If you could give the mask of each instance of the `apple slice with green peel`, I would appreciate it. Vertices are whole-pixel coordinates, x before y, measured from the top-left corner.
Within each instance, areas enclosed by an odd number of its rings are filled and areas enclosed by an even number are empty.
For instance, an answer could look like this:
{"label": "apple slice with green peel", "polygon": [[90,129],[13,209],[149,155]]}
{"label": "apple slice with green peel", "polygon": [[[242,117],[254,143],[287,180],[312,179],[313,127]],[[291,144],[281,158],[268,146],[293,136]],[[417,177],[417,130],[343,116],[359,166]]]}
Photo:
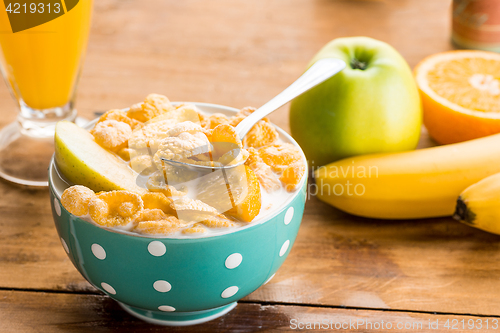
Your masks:
{"label": "apple slice with green peel", "polygon": [[55,161],[58,168],[67,179],[75,184],[83,185],[95,191],[126,190],[141,193],[147,191],[136,184],[137,175],[119,158],[102,147],[95,142],[93,137],[89,132],[73,123],[68,121],[62,121],[57,123],[55,133]]}

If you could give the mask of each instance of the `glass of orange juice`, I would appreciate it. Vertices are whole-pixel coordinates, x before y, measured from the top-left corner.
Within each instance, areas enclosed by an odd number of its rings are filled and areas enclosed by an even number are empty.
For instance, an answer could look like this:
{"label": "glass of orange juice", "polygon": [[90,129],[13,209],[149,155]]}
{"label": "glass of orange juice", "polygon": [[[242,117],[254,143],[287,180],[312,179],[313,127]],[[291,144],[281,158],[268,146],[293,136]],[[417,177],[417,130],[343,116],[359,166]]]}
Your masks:
{"label": "glass of orange juice", "polygon": [[47,186],[47,167],[54,150],[53,138],[56,121],[65,120],[75,121],[77,113],[74,107],[77,84],[83,61],[88,39],[92,8],[92,0],[0,0],[0,62],[2,73],[19,108],[17,120],[0,131],[0,176],[10,181],[26,185],[39,186]]}

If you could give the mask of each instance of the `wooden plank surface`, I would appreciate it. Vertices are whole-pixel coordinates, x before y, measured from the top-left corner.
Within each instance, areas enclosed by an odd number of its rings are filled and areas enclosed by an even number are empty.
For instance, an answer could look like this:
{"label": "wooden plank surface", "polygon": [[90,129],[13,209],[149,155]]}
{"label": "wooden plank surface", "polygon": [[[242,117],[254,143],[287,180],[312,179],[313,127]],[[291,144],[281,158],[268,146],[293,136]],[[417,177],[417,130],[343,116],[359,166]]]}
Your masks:
{"label": "wooden plank surface", "polygon": [[[89,48],[80,84],[77,105],[81,115],[91,119],[95,111],[127,106],[141,100],[150,92],[164,93],[172,99],[217,103],[237,107],[263,104],[299,76],[312,56],[329,40],[342,36],[365,35],[386,41],[399,50],[412,67],[427,55],[449,49],[449,0],[281,0],[261,1],[227,0],[147,0],[95,0],[95,11]],[[349,216],[311,197],[307,203],[302,227],[288,259],[272,281],[249,296],[225,322],[259,318],[267,329],[286,330],[282,315],[316,319],[325,313],[342,317],[356,316],[357,311],[335,309],[343,306],[376,310],[363,310],[371,315],[400,316],[392,310],[484,315],[499,315],[500,296],[498,274],[500,238],[459,224],[448,218],[416,221],[376,221]],[[9,329],[25,323],[21,315],[24,305],[46,330],[66,330],[112,326],[112,320],[124,316],[125,323],[133,322],[107,298],[95,295],[96,291],[73,268],[59,242],[50,214],[48,191],[27,189],[0,180],[0,289],[19,290],[5,294],[0,319],[9,323]],[[0,84],[1,127],[15,119],[15,106],[5,86]],[[286,106],[270,116],[273,122],[288,130],[288,111]],[[45,305],[58,315],[51,321],[43,316]],[[92,318],[86,321],[75,312],[80,301],[83,305],[82,315]],[[258,326],[234,324],[233,328],[240,331]],[[434,316],[409,312],[406,316]],[[279,304],[261,310],[268,302]],[[44,294],[39,290],[64,292]],[[421,147],[431,143],[424,137]],[[109,309],[111,315],[97,317]],[[66,303],[71,310],[57,305]],[[140,326],[144,331],[152,327]],[[140,328],[135,322],[131,327]]]}
{"label": "wooden plank surface", "polygon": [[[247,303],[241,303],[225,316],[207,323],[190,327],[165,327],[147,324],[125,313],[118,304],[106,296],[31,292],[18,292],[0,291],[0,332],[14,332],[18,333],[29,332],[107,332],[111,330],[122,332],[190,332],[296,332],[301,328],[310,332],[316,322],[316,331],[330,331],[377,332],[394,330],[395,332],[430,331],[437,333],[455,331],[480,332],[491,332],[498,331],[500,324],[500,317],[487,317],[444,315],[382,311],[344,309],[321,307],[274,305],[266,305]],[[449,328],[445,327],[448,320]]]}

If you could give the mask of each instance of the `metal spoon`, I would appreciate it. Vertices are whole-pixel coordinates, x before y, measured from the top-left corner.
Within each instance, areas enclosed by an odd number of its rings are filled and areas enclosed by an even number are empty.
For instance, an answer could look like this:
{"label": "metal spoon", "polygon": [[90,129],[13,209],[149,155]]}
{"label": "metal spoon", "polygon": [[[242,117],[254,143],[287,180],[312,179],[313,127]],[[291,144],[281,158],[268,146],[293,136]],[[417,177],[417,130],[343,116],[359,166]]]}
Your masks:
{"label": "metal spoon", "polygon": [[[331,58],[325,58],[317,61],[301,76],[293,83],[279,94],[248,116],[236,126],[235,130],[241,140],[242,140],[252,127],[263,118],[293,99],[336,74],[345,68],[345,62],[339,59]],[[209,170],[228,169],[242,165],[245,161],[225,166],[205,166],[193,164],[162,158],[165,163],[175,167],[181,167],[190,170],[200,172]]]}

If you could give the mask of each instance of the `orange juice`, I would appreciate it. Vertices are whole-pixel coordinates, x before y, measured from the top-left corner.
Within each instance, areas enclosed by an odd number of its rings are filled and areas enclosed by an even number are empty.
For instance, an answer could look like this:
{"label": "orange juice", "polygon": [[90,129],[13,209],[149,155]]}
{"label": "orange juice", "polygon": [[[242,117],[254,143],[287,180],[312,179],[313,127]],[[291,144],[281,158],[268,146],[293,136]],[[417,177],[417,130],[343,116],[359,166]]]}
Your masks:
{"label": "orange juice", "polygon": [[32,109],[45,109],[63,106],[72,100],[74,95],[79,72],[87,44],[92,6],[92,0],[80,0],[69,12],[63,5],[64,14],[50,21],[34,27],[14,33],[9,22],[4,1],[0,1],[0,57],[5,76],[9,82],[18,101],[23,102]]}

